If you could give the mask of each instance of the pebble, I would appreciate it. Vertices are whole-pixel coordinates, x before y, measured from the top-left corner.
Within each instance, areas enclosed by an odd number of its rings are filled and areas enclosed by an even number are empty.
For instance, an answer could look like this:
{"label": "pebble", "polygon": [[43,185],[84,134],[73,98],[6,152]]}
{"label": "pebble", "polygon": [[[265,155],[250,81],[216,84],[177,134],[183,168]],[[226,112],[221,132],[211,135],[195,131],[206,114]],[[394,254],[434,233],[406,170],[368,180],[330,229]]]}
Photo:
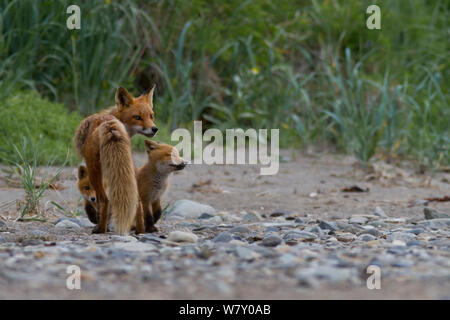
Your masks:
{"label": "pebble", "polygon": [[230,233],[237,234],[244,234],[251,233],[251,231],[248,227],[242,226],[236,226],[229,230]]}
{"label": "pebble", "polygon": [[304,241],[312,241],[318,238],[319,237],[315,234],[310,232],[304,231],[292,231],[284,235],[283,239],[286,240],[291,240],[296,239],[294,240],[300,239]]}
{"label": "pebble", "polygon": [[349,219],[349,223],[354,224],[364,224],[368,222],[368,219],[366,217],[360,216],[353,216]]}
{"label": "pebble", "polygon": [[246,260],[253,260],[259,257],[260,255],[255,252],[254,251],[242,246],[237,246],[235,249],[236,256],[241,259]]}
{"label": "pebble", "polygon": [[321,229],[325,230],[336,231],[337,229],[336,225],[333,225],[332,223],[324,221],[325,220],[321,220],[318,225]]}
{"label": "pebble", "polygon": [[367,229],[358,233],[358,235],[361,235],[366,234],[371,235],[375,237],[379,237],[383,235],[383,233],[377,229],[375,228],[370,228],[372,229]]}
{"label": "pebble", "polygon": [[339,231],[342,231],[356,234],[365,229],[363,228],[357,224],[351,224],[342,222],[338,222],[336,223]]}
{"label": "pebble", "polygon": [[282,243],[282,239],[277,236],[273,235],[269,235],[271,236],[268,236],[263,239],[261,244],[266,247],[275,247],[281,244]]}
{"label": "pebble", "polygon": [[68,228],[75,229],[79,229],[82,227],[77,223],[76,223],[71,220],[67,219],[64,219],[56,223],[55,228]]}
{"label": "pebble", "polygon": [[127,235],[129,236],[112,235],[111,238],[112,241],[116,241],[131,242],[136,242],[138,241],[135,237],[131,236]]}
{"label": "pebble", "polygon": [[336,234],[335,236],[338,241],[345,242],[351,242],[355,240],[356,238],[356,236],[354,234],[350,233],[342,233],[340,234]]}
{"label": "pebble", "polygon": [[362,241],[366,241],[365,242],[376,240],[376,237],[370,234],[363,234],[358,238]]}
{"label": "pebble", "polygon": [[446,213],[433,208],[426,207],[423,209],[424,213],[425,219],[429,220],[434,219],[439,219],[446,218],[446,219],[450,218],[450,214],[448,214]]}
{"label": "pebble", "polygon": [[170,232],[167,239],[168,241],[177,242],[184,242],[193,243],[197,242],[198,238],[197,235],[194,234],[189,232],[179,231],[173,231],[171,232]]}
{"label": "pebble", "polygon": [[232,235],[228,232],[222,232],[213,239],[214,242],[224,242],[226,243],[232,241],[233,239]]}
{"label": "pebble", "polygon": [[388,234],[386,237],[387,240],[392,242],[392,241],[396,240],[407,241],[412,240],[416,238],[416,235],[412,233],[408,232],[395,232]]}
{"label": "pebble", "polygon": [[377,206],[373,212],[373,215],[385,218],[388,218],[388,216],[383,210],[381,207]]}
{"label": "pebble", "polygon": [[263,220],[263,219],[259,213],[255,212],[248,212],[243,218],[243,222],[258,222]]}
{"label": "pebble", "polygon": [[417,223],[430,228],[434,230],[443,229],[445,229],[449,227],[450,225],[450,218],[438,218],[436,219],[426,220],[417,222]]}

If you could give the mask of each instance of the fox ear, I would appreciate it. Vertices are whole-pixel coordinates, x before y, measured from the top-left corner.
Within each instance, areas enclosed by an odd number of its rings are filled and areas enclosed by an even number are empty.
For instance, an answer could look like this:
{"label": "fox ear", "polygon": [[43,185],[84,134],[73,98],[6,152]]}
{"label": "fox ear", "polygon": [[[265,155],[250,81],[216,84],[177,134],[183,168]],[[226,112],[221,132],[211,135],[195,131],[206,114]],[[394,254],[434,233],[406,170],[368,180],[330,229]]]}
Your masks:
{"label": "fox ear", "polygon": [[149,152],[157,148],[158,147],[158,143],[150,140],[146,140],[144,141],[145,143],[145,147],[147,152]]}
{"label": "fox ear", "polygon": [[80,165],[78,169],[78,179],[82,179],[87,176],[87,168],[85,166],[81,165]]}
{"label": "fox ear", "polygon": [[123,87],[119,87],[116,92],[115,98],[116,104],[119,109],[119,110],[125,108],[129,107],[132,103],[133,99],[132,95],[124,88]]}
{"label": "fox ear", "polygon": [[148,100],[149,103],[152,104],[154,91],[156,87],[156,84],[154,84],[150,90],[146,93],[144,95]]}

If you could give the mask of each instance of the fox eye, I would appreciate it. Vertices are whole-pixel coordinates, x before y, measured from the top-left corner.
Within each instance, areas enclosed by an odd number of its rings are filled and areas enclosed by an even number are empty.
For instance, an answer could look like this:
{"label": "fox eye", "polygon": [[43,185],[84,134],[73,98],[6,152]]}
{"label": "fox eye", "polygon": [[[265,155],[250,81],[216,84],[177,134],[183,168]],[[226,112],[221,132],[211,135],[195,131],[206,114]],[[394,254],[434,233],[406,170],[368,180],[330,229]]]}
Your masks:
{"label": "fox eye", "polygon": [[152,121],[154,118],[154,114],[151,114],[150,117]]}
{"label": "fox eye", "polygon": [[90,187],[89,186],[85,186],[84,189],[86,190],[90,190]]}
{"label": "fox eye", "polygon": [[142,117],[138,115],[136,115],[132,117],[136,120],[142,120]]}

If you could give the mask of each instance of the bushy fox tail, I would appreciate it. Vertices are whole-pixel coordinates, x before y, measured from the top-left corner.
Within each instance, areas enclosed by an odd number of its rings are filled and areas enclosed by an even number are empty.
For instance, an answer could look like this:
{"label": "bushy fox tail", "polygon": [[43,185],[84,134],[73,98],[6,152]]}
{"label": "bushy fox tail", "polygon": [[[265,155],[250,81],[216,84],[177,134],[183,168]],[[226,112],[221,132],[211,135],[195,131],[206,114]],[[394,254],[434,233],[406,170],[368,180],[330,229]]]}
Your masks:
{"label": "bushy fox tail", "polygon": [[103,178],[106,179],[108,187],[108,196],[112,221],[116,232],[122,235],[128,233],[134,221],[139,200],[133,160],[131,152],[131,143],[130,138],[123,124],[117,120],[111,120],[103,123],[98,127],[100,158],[101,167]]}

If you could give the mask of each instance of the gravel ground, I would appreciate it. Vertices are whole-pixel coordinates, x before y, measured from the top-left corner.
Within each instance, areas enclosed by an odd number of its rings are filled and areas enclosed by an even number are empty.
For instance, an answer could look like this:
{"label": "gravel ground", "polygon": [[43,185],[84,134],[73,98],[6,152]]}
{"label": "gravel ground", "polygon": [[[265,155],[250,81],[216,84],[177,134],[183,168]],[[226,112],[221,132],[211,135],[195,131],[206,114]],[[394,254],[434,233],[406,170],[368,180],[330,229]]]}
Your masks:
{"label": "gravel ground", "polygon": [[[279,173],[273,176],[260,176],[258,166],[221,166],[191,165],[173,176],[171,188],[163,202],[171,206],[170,213],[158,226],[160,232],[135,236],[117,236],[113,232],[102,235],[91,235],[92,226],[83,214],[71,219],[49,201],[53,201],[70,211],[81,210],[80,199],[76,186],[75,168],[65,168],[56,184],[57,190],[49,190],[41,202],[42,216],[46,221],[18,222],[17,199],[23,199],[24,192],[6,167],[1,168],[0,180],[0,299],[25,298],[56,299],[66,298],[151,299],[338,299],[450,299],[450,202],[425,201],[424,198],[449,196],[449,173],[439,172],[431,178],[416,174],[406,164],[396,167],[377,162],[369,172],[355,167],[353,158],[324,154],[300,154],[284,150]],[[66,288],[67,269],[72,264],[81,269],[81,290]],[[381,289],[367,289],[368,266],[377,266],[381,272]],[[343,192],[344,188],[358,186],[363,192]],[[137,153],[135,161],[141,165],[146,157]],[[54,168],[42,168],[42,172]]]}

